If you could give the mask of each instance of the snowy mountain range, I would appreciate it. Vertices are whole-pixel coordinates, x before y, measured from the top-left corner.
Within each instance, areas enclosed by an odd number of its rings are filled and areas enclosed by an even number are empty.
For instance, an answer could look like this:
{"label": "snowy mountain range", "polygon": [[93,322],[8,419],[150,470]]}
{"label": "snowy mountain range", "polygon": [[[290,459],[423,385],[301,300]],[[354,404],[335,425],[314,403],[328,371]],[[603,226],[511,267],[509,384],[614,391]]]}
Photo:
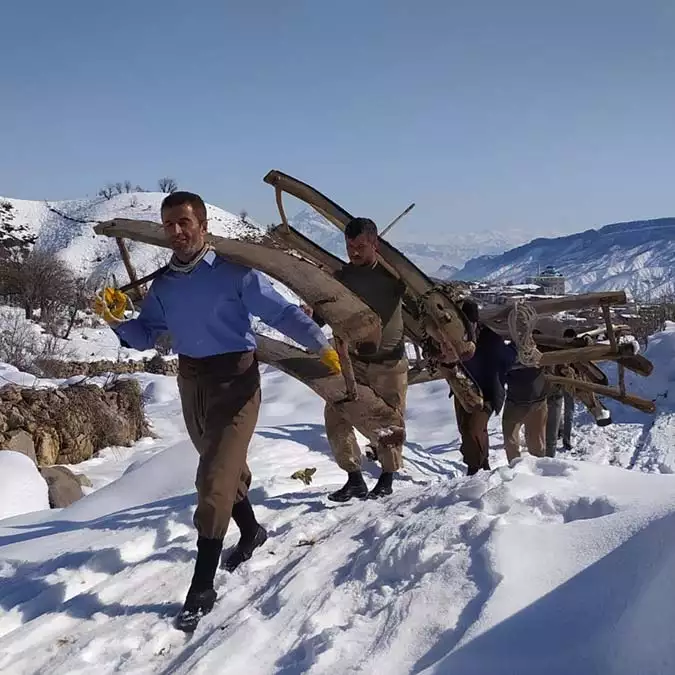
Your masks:
{"label": "snowy mountain range", "polygon": [[[468,260],[479,255],[492,255],[501,253],[506,250],[529,240],[529,236],[524,231],[516,230],[504,232],[494,232],[488,231],[453,234],[452,241],[431,243],[409,241],[397,235],[397,228],[402,232],[406,232],[406,223],[402,221],[386,238],[396,247],[427,273],[437,277],[447,276],[449,272],[461,266]],[[302,233],[330,252],[345,260],[344,238],[339,230],[311,208],[301,210],[291,221],[291,224]]]}
{"label": "snowy mountain range", "polygon": [[675,290],[675,218],[661,218],[651,220],[624,222],[557,238],[539,238],[499,255],[484,255],[468,261],[463,268],[446,277],[465,280],[488,280],[498,282],[520,282],[550,264],[567,277],[567,290],[573,292],[587,292],[624,289],[636,299],[648,300],[672,294]]}

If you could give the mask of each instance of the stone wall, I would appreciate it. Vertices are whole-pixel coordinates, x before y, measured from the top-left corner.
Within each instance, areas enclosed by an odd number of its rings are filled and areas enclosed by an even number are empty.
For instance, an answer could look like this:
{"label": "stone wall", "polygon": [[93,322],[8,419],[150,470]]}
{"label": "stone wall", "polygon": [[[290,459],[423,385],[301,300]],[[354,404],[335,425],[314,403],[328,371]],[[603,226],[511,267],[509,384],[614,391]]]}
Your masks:
{"label": "stone wall", "polygon": [[129,446],[141,438],[151,435],[143,413],[141,388],[135,380],[124,379],[104,388],[91,384],[80,384],[58,389],[21,388],[15,385],[7,385],[0,389],[0,447],[4,449],[16,449],[34,457],[39,466],[77,463],[88,459],[105,447],[116,445]]}
{"label": "stone wall", "polygon": [[66,361],[47,359],[40,360],[37,364],[44,377],[63,379],[78,376],[92,377],[109,373],[118,374],[128,374],[140,372],[167,375],[177,375],[177,359],[165,359],[157,355],[150,359],[122,361],[102,360],[88,362]]}

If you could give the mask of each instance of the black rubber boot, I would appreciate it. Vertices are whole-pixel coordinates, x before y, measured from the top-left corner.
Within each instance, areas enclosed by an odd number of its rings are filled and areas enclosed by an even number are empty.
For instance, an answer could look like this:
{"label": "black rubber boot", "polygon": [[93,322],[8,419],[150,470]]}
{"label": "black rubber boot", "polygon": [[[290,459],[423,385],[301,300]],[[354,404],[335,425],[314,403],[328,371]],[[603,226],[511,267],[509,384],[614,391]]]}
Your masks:
{"label": "black rubber boot", "polygon": [[393,491],[392,487],[393,481],[393,473],[382,472],[375,486],[368,495],[368,499],[378,499],[385,496],[391,495]]}
{"label": "black rubber boot", "polygon": [[194,631],[200,619],[212,610],[217,596],[213,584],[222,548],[222,540],[199,537],[197,543],[197,558],[191,584],[184,604],[176,619],[175,625],[180,630],[187,632]]}
{"label": "black rubber boot", "polygon": [[348,472],[348,479],[344,486],[338,490],[328,495],[328,499],[335,502],[347,502],[353,498],[364,499],[368,496],[368,488],[363,478],[361,471]]}
{"label": "black rubber boot", "polygon": [[265,543],[267,539],[267,531],[257,522],[248,496],[233,506],[232,517],[240,530],[241,536],[237,545],[222,562],[222,567],[229,572],[233,572],[239,565],[251,558],[254,551]]}

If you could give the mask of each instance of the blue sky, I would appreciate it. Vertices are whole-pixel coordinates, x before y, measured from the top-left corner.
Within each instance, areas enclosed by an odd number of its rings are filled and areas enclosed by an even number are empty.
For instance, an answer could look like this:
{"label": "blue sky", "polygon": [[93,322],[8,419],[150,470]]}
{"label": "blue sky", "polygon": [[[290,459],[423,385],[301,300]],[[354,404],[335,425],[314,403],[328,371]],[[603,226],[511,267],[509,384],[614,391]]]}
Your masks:
{"label": "blue sky", "polygon": [[341,1],[121,0],[112,3],[83,0],[8,0],[4,5],[0,51],[0,194],[27,199],[61,199],[92,195],[106,182],[127,179],[151,188],[162,175],[174,176],[181,187],[199,192],[209,201],[234,212],[244,209],[263,224],[277,220],[272,189],[261,182],[266,172],[275,167],[313,184],[357,215],[369,215],[384,224],[414,200],[418,206],[398,228],[400,238],[440,241],[466,231],[522,228],[537,234],[579,230],[621,220],[675,215],[675,3],[668,0],[464,1],[345,0]]}

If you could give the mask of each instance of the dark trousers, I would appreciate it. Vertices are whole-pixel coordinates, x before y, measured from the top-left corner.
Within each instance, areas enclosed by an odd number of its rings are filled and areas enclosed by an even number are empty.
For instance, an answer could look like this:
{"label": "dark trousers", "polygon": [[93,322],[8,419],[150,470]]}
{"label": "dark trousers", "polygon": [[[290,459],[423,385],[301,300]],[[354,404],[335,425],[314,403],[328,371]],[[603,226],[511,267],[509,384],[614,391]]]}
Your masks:
{"label": "dark trousers", "polygon": [[489,452],[489,440],[487,425],[491,412],[489,408],[468,413],[455,396],[454,401],[456,417],[461,439],[460,451],[467,466],[467,475],[472,475],[481,469],[489,470],[488,456]]}
{"label": "dark trousers", "polygon": [[247,464],[247,451],[257,421],[261,397],[258,364],[254,352],[242,352],[195,359],[180,355],[178,383],[185,423],[191,440],[200,456],[196,479],[198,501],[194,520],[199,536],[211,539],[222,539],[227,531],[232,512],[233,505],[246,497],[251,480],[251,474]]}

